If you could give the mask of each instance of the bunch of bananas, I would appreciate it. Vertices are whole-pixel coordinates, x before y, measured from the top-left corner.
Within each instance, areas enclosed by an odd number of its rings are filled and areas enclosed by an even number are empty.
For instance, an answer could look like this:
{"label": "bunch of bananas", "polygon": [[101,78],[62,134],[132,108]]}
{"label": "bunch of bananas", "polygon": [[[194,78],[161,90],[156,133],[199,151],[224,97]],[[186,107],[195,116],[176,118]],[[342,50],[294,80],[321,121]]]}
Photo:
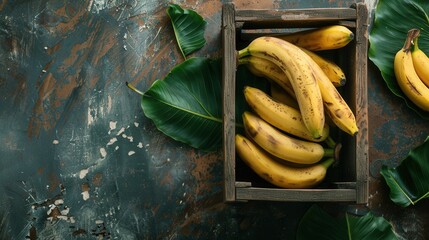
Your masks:
{"label": "bunch of bananas", "polygon": [[418,107],[425,111],[429,111],[429,59],[425,53],[418,47],[418,39],[420,31],[419,29],[412,29],[408,31],[407,37],[403,46],[396,54],[394,60],[394,71],[398,85],[407,97]]}
{"label": "bunch of bananas", "polygon": [[[252,111],[243,113],[244,135],[237,134],[235,141],[237,153],[242,160],[261,177],[272,184],[284,188],[311,188],[321,183],[325,177],[328,169],[335,161],[338,154],[340,144],[332,144],[333,140],[329,135],[330,129],[327,119],[331,120],[332,125],[353,136],[357,133],[358,129],[354,114],[336,88],[345,85],[346,80],[345,75],[341,68],[333,62],[320,56],[313,51],[336,49],[347,45],[354,37],[353,33],[345,26],[335,25],[285,35],[263,36],[252,40],[248,46],[238,51],[238,64],[245,64],[253,74],[264,77],[270,81],[271,87],[271,95],[259,89],[248,86],[244,87],[244,96]],[[325,147],[322,143],[331,143]]]}

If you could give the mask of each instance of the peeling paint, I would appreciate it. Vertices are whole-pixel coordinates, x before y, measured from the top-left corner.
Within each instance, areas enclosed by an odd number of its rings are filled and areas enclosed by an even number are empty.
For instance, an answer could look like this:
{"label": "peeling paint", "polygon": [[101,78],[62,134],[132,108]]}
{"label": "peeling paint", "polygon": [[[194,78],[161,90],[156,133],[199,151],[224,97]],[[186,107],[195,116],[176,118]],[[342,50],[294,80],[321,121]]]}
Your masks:
{"label": "peeling paint", "polygon": [[109,146],[113,144],[119,140],[115,137],[112,138],[112,140],[111,138],[107,144]]}
{"label": "peeling paint", "polygon": [[125,129],[123,126],[118,132],[116,135],[119,136],[125,131]]}
{"label": "peeling paint", "polygon": [[89,191],[84,191],[80,194],[82,194],[82,197],[84,201],[88,200],[90,197]]}
{"label": "peeling paint", "polygon": [[89,171],[89,168],[81,170],[79,174],[79,178],[81,179],[85,178]]}
{"label": "peeling paint", "polygon": [[99,152],[100,150],[100,153],[101,157],[104,158],[106,157],[107,153],[106,149],[102,147],[103,148],[100,148]]}
{"label": "peeling paint", "polygon": [[110,121],[109,124],[109,129],[108,134],[110,135],[112,131],[116,129],[117,125],[117,121]]}

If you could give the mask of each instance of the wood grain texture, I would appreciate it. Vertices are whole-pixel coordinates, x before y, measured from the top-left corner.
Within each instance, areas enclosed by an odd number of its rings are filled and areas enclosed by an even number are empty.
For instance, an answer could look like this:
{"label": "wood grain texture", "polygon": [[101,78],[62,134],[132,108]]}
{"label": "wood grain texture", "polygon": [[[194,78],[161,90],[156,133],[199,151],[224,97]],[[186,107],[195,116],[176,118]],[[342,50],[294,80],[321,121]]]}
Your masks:
{"label": "wood grain texture", "polygon": [[235,16],[235,9],[233,4],[226,4],[223,6],[222,17],[222,35],[223,57],[223,64],[222,68],[223,74],[222,84],[223,98],[223,140],[224,166],[224,173],[225,187],[224,192],[226,201],[234,201],[236,197],[235,196],[235,135],[235,79],[236,67],[235,24],[234,20]]}
{"label": "wood grain texture", "polygon": [[[225,174],[227,171],[234,176],[225,176],[225,185],[230,186],[229,180],[236,179],[236,197],[232,199],[236,201],[259,200],[272,201],[345,202],[364,204],[368,201],[368,138],[367,134],[368,124],[367,107],[367,54],[367,29],[368,13],[364,4],[359,3],[355,7],[347,8],[321,9],[311,9],[245,10],[241,9],[235,11],[234,20],[238,37],[238,43],[242,47],[249,43],[254,37],[269,33],[279,26],[283,28],[312,27],[349,22],[347,26],[351,28],[356,36],[355,40],[346,47],[332,53],[335,57],[340,66],[346,66],[346,75],[349,79],[347,85],[341,89],[342,93],[355,115],[360,131],[357,136],[352,136],[339,132],[332,133],[334,138],[343,145],[339,163],[335,170],[327,171],[337,171],[329,176],[337,182],[336,188],[328,187],[321,189],[304,189],[298,190],[282,189],[269,186],[264,188],[247,186],[260,185],[258,177],[246,177],[247,182],[237,177],[243,175],[243,165],[237,164],[235,154],[225,154]],[[226,47],[235,53],[235,46],[224,46],[224,54],[229,61],[231,53],[225,52]],[[224,144],[234,146],[233,141],[226,137]],[[261,33],[247,32],[247,30],[261,30]],[[235,171],[231,171],[230,165],[235,165]],[[225,145],[223,149],[229,149]],[[353,183],[351,188],[349,182]],[[232,65],[232,62],[225,65]]]}
{"label": "wood grain texture", "polygon": [[356,113],[359,131],[356,137],[356,179],[357,203],[364,204],[368,202],[369,190],[369,151],[368,128],[369,123],[368,120],[368,67],[367,61],[368,57],[367,55],[368,49],[368,18],[369,20],[367,5],[360,3],[356,5],[357,16],[356,25],[356,53],[355,57],[356,61],[355,65],[356,69],[356,87],[355,85],[356,93]]}

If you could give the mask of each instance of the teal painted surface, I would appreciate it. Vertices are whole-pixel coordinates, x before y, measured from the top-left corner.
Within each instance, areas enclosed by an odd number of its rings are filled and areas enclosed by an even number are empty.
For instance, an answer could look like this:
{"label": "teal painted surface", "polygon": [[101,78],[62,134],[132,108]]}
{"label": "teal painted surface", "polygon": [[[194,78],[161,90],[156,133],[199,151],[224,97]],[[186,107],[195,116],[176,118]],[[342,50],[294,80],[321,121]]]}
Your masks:
{"label": "teal painted surface", "polygon": [[[308,207],[308,203],[277,203],[257,202],[229,204],[222,203],[222,153],[204,153],[173,141],[158,131],[144,115],[140,107],[140,97],[125,86],[126,80],[142,90],[149,88],[152,82],[165,76],[173,66],[183,60],[175,43],[173,31],[166,14],[167,1],[85,1],[73,2],[36,0],[32,1],[2,1],[0,7],[0,239],[263,239],[293,239],[299,219]],[[379,99],[391,98],[375,72],[370,81],[370,157],[376,160],[397,162],[409,147],[417,145],[429,132],[426,123],[415,119],[401,103],[390,100],[386,102]],[[373,164],[371,170],[373,187],[369,207],[393,222],[400,233],[414,234],[415,239],[423,239],[429,233],[427,203],[408,211],[394,208],[384,194],[385,188],[377,175],[379,165]],[[220,56],[220,37],[221,1],[178,1],[182,6],[194,9],[207,19],[207,45],[196,54],[200,56]],[[257,1],[257,6],[294,8],[311,7],[349,7],[354,1],[265,1]],[[350,209],[347,205],[326,205],[331,208]],[[237,6],[247,7],[247,1],[235,1]],[[388,116],[393,112],[396,117],[391,122]],[[408,219],[418,219],[414,225]]]}

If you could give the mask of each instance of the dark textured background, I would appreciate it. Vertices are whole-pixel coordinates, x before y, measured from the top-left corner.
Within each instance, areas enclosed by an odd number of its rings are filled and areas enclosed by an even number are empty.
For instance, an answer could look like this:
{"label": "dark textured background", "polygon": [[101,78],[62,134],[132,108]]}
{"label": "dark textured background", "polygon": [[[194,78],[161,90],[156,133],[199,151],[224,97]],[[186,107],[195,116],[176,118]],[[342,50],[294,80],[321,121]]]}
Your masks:
{"label": "dark textured background", "polygon": [[[238,239],[293,239],[298,222],[310,204],[306,203],[253,202],[232,204],[223,204],[222,152],[204,153],[172,140],[158,131],[150,120],[145,118],[140,107],[140,97],[125,86],[126,80],[142,90],[148,89],[152,82],[165,76],[174,65],[183,61],[176,44],[172,28],[166,12],[167,1],[88,0],[82,1],[2,0],[0,6],[0,239]],[[378,173],[382,164],[394,166],[429,135],[429,126],[389,92],[376,68],[369,62],[370,200],[366,207],[341,204],[322,204],[328,209],[355,211],[372,211],[390,221],[398,234],[407,239],[429,239],[429,203],[426,199],[415,206],[404,208],[393,205],[388,196],[388,189]],[[220,35],[221,9],[223,1],[186,1],[174,1],[183,7],[195,10],[207,20],[206,46],[194,55],[213,57],[219,56],[221,46]],[[349,7],[354,1],[319,0],[315,1],[286,1],[270,0],[242,1],[236,0],[236,8],[274,8]],[[375,1],[368,1],[371,8]]]}

